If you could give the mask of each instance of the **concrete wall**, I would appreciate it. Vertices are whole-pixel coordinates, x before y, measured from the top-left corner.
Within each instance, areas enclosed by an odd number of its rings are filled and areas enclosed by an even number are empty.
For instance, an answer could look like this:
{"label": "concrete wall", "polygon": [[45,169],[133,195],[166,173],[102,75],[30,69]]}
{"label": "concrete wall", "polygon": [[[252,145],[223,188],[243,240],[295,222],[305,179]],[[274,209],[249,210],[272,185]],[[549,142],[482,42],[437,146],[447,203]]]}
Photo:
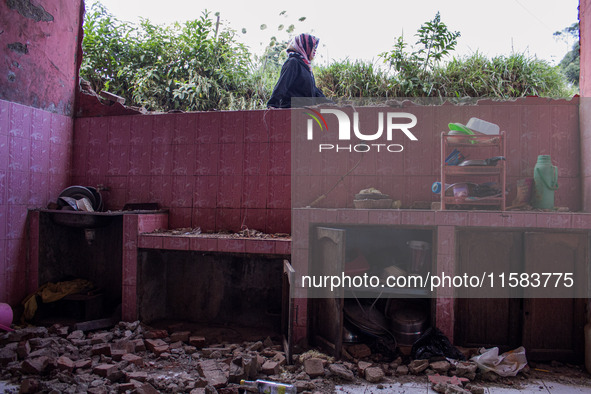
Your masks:
{"label": "concrete wall", "polygon": [[64,115],[70,116],[74,113],[75,91],[77,84],[77,66],[79,46],[82,33],[81,29],[83,6],[83,0],[6,0],[0,2],[0,53],[2,57],[0,64],[0,99],[25,105]]}

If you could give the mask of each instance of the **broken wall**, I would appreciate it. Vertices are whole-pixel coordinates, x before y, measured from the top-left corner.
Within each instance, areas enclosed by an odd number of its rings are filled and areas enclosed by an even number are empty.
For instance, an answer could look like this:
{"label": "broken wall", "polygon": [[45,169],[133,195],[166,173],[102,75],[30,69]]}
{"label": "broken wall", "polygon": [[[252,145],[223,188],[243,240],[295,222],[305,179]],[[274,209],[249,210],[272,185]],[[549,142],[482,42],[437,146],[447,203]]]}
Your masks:
{"label": "broken wall", "polygon": [[0,63],[0,99],[25,105],[64,115],[70,116],[74,113],[75,95],[78,79],[77,72],[79,57],[79,51],[82,34],[82,19],[84,4],[82,0],[5,0],[0,3],[0,52],[2,56]]}

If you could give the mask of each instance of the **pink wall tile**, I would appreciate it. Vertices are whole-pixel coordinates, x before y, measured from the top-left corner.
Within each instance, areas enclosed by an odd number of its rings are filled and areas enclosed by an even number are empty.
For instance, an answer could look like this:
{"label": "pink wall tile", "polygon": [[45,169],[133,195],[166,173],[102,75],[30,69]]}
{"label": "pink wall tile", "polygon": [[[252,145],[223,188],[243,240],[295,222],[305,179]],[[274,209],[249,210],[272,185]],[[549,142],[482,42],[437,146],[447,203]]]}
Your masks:
{"label": "pink wall tile", "polygon": [[266,208],[267,204],[268,188],[268,181],[267,176],[245,176],[242,178],[243,184],[243,193],[241,206],[245,208]]}
{"label": "pink wall tile", "polygon": [[196,159],[196,152],[194,144],[179,144],[177,145],[172,145],[173,155],[173,166],[172,173],[175,175],[193,175],[195,171]]}
{"label": "pink wall tile", "polygon": [[196,149],[195,175],[218,175],[218,171],[220,158],[220,144],[204,144],[197,144]]}
{"label": "pink wall tile", "polygon": [[355,210],[337,210],[337,220],[339,223],[362,224],[367,224],[369,221],[369,212],[372,210],[362,209]]}
{"label": "pink wall tile", "polygon": [[272,143],[270,146],[270,154],[268,174],[271,175],[290,175],[291,171],[291,154],[290,143],[284,142],[278,143]]}
{"label": "pink wall tile", "polygon": [[151,232],[157,229],[168,229],[168,215],[164,213],[160,213],[158,214],[143,214],[138,216],[138,233]]}
{"label": "pink wall tile", "polygon": [[226,144],[220,144],[220,150],[218,174],[221,175],[243,175],[244,153],[244,145],[240,143],[228,143]]}
{"label": "pink wall tile", "polygon": [[268,193],[267,208],[290,208],[291,204],[291,176],[268,176]]}
{"label": "pink wall tile", "polygon": [[243,194],[243,180],[242,176],[228,175],[230,176],[221,176],[220,175],[216,201],[216,206],[222,208],[233,208],[240,207]]}
{"label": "pink wall tile", "polygon": [[146,147],[142,145],[130,145],[129,150],[129,166],[128,175],[133,176],[146,175],[150,175],[151,163],[151,149],[146,149]]}
{"label": "pink wall tile", "polygon": [[368,215],[369,215],[368,219],[369,223],[383,224],[392,225],[397,225],[401,223],[402,211],[398,210],[389,210],[385,211],[381,210],[369,210]]}
{"label": "pink wall tile", "polygon": [[217,195],[219,187],[219,177],[207,175],[205,176],[194,176],[193,197],[193,206],[199,208],[216,208]]}
{"label": "pink wall tile", "polygon": [[8,203],[8,197],[7,192],[8,184],[7,173],[4,169],[0,169],[0,206],[3,206]]}
{"label": "pink wall tile", "polygon": [[127,183],[123,188],[123,190],[126,190],[125,199],[126,203],[144,203],[151,202],[150,193],[151,178],[148,176],[139,175],[135,176],[126,177]]}
{"label": "pink wall tile", "polygon": [[207,238],[209,237],[192,237],[190,240],[190,250],[205,251],[218,251],[217,238],[213,237]]}
{"label": "pink wall tile", "polygon": [[29,171],[33,173],[43,173],[47,174],[49,169],[50,163],[49,154],[50,156],[50,143],[45,141],[31,140],[30,154]]}
{"label": "pink wall tile", "polygon": [[544,228],[570,228],[572,215],[569,213],[562,214],[552,213],[537,213],[536,216],[536,223],[537,227]]}
{"label": "pink wall tile", "polygon": [[218,249],[220,252],[237,253],[245,253],[246,249],[245,248],[245,239],[225,238],[218,238]]}
{"label": "pink wall tile", "polygon": [[172,198],[172,176],[152,176],[150,179],[151,182],[150,187],[150,202],[155,202],[159,203],[161,207],[170,207]]}
{"label": "pink wall tile", "polygon": [[266,119],[268,111],[246,111],[244,114],[244,141],[248,143],[256,143],[269,142],[270,138],[269,131],[269,126]]}
{"label": "pink wall tile", "polygon": [[269,209],[267,212],[267,233],[291,233],[291,209]]}
{"label": "pink wall tile", "polygon": [[244,111],[233,111],[229,112],[224,112],[221,117],[219,143],[242,143],[244,140]]}
{"label": "pink wall tile", "polygon": [[220,142],[219,140],[221,116],[219,112],[207,112],[199,114],[199,122],[198,122],[196,142],[198,144],[216,144]]}
{"label": "pink wall tile", "polygon": [[455,239],[456,241],[455,232],[455,228],[452,226],[438,226],[437,231],[437,253],[440,255],[451,255],[455,254]]}
{"label": "pink wall tile", "polygon": [[7,187],[6,192],[8,204],[18,204],[25,205],[28,201],[29,195],[29,175],[27,172],[15,171],[9,171],[7,178]]}
{"label": "pink wall tile", "polygon": [[158,249],[162,249],[163,240],[162,236],[140,235],[138,238],[138,248]]}
{"label": "pink wall tile", "polygon": [[[157,117],[153,115],[136,115],[131,117],[130,132],[130,144],[135,145],[150,145],[151,143],[153,124],[153,120]],[[80,121],[79,119],[76,119],[76,123]]]}
{"label": "pink wall tile", "polygon": [[275,244],[273,240],[255,239],[245,239],[245,253],[262,254],[275,254]]}
{"label": "pink wall tile", "polygon": [[204,231],[217,231],[217,221],[216,214],[217,210],[214,208],[198,208],[194,207],[192,211],[192,227],[200,227]]}
{"label": "pink wall tile", "polygon": [[109,128],[108,135],[108,140],[110,145],[129,145],[131,140],[131,122],[132,116],[115,116],[110,118]]}
{"label": "pink wall tile", "polygon": [[228,231],[235,232],[240,231],[242,223],[241,220],[241,210],[232,208],[218,208],[216,211],[216,231]]}
{"label": "pink wall tile", "polygon": [[124,285],[122,289],[122,321],[134,321],[138,319],[137,306],[137,287],[134,285]]}
{"label": "pink wall tile", "polygon": [[151,146],[151,156],[150,175],[168,175],[172,173],[173,165],[173,156],[172,151],[170,145],[162,144],[158,144],[156,143]]}
{"label": "pink wall tile", "polygon": [[192,206],[194,181],[193,177],[185,176],[172,176],[172,199],[170,207],[174,207],[189,208]]}
{"label": "pink wall tile", "polygon": [[454,299],[450,297],[446,298],[437,298],[436,303],[436,325],[450,341],[452,344],[454,341],[454,323],[455,319],[454,314]]}
{"label": "pink wall tile", "polygon": [[190,237],[180,237],[178,236],[172,237],[163,237],[162,242],[162,248],[170,250],[189,250],[190,241]]}
{"label": "pink wall tile", "polygon": [[191,214],[193,209],[190,207],[186,208],[176,208],[169,212],[169,228],[174,229],[184,228],[188,228],[192,227],[192,223]]}
{"label": "pink wall tile", "polygon": [[434,211],[416,211],[413,210],[409,211],[401,211],[401,224],[420,226],[431,226],[436,224],[435,213]]}
{"label": "pink wall tile", "polygon": [[275,240],[275,253],[285,255],[290,255],[291,253],[291,241],[289,240],[281,240],[277,239],[279,240]]}
{"label": "pink wall tile", "polygon": [[130,163],[130,145],[125,145],[115,144],[113,145],[109,145],[108,150],[108,168],[107,175],[128,175],[129,171]]}
{"label": "pink wall tile", "polygon": [[172,142],[173,144],[184,145],[190,145],[192,146],[195,142],[197,134],[197,128],[199,117],[198,113],[189,113],[175,116],[175,120],[174,131]]}
{"label": "pink wall tile", "polygon": [[248,229],[255,230],[263,232],[267,232],[267,208],[243,208],[241,216],[241,229]]}
{"label": "pink wall tile", "polygon": [[137,285],[137,248],[132,249],[124,249],[122,256],[122,282],[123,286],[133,286]]}
{"label": "pink wall tile", "polygon": [[36,207],[41,208],[45,208],[49,201],[49,180],[46,174],[38,173],[30,173],[30,184],[29,197],[27,203],[28,206]]}
{"label": "pink wall tile", "polygon": [[30,107],[22,105],[15,103],[10,103],[9,108],[9,128],[8,135],[15,137],[26,138],[26,139],[30,138],[30,130],[32,119],[32,115],[33,109]]}
{"label": "pink wall tile", "polygon": [[270,144],[266,143],[244,143],[244,158],[243,171],[244,175],[267,175],[269,169],[270,155]]}
{"label": "pink wall tile", "polygon": [[172,114],[160,114],[162,115],[155,116],[153,120],[153,124],[151,140],[151,145],[159,145],[168,146],[172,144],[174,129],[175,120],[176,115]]}
{"label": "pink wall tile", "polygon": [[10,161],[9,160],[9,150],[10,152],[9,136],[4,134],[0,134],[0,169],[4,170],[8,169]]}
{"label": "pink wall tile", "polygon": [[30,140],[22,137],[9,136],[9,169],[15,171],[29,171],[30,153]]}
{"label": "pink wall tile", "polygon": [[290,110],[270,110],[265,117],[269,126],[269,133],[271,142],[287,142],[291,140],[291,121]]}

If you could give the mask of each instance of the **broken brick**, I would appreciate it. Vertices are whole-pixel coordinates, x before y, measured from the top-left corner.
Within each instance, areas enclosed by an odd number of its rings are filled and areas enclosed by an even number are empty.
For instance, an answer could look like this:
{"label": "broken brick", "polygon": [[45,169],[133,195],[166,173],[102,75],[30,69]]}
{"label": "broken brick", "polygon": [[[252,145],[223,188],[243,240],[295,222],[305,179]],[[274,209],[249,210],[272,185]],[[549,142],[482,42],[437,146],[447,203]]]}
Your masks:
{"label": "broken brick", "polygon": [[21,369],[26,373],[31,374],[41,374],[45,372],[50,364],[50,358],[46,356],[41,356],[34,358],[28,358],[27,360],[23,361],[21,365]]}
{"label": "broken brick", "polygon": [[371,350],[367,345],[363,344],[355,344],[348,347],[347,346],[347,350],[352,357],[356,359],[360,359],[365,358],[371,356]]}
{"label": "broken brick", "polygon": [[99,376],[103,377],[108,378],[118,371],[118,366],[114,364],[100,364],[93,368],[93,373],[94,373]]}
{"label": "broken brick", "polygon": [[190,332],[188,331],[181,331],[179,332],[175,332],[170,335],[170,341],[173,342],[180,342],[187,343],[189,342]]}
{"label": "broken brick", "polygon": [[305,372],[312,378],[318,377],[324,375],[324,363],[322,359],[318,358],[310,358],[305,360],[303,364]]}
{"label": "broken brick", "polygon": [[74,362],[69,358],[65,356],[62,356],[57,359],[57,367],[59,370],[71,372],[74,370],[74,366],[75,366]]}
{"label": "broken brick", "polygon": [[217,389],[226,386],[228,382],[228,379],[226,374],[216,360],[209,359],[198,362],[197,367],[199,372],[205,379],[211,385]]}
{"label": "broken brick", "polygon": [[142,357],[132,354],[126,353],[128,354],[126,354],[122,356],[122,360],[127,362],[141,367],[144,364],[143,359]]}
{"label": "broken brick", "polygon": [[99,343],[101,344],[96,344],[92,347],[92,351],[91,351],[93,355],[100,355],[111,356],[111,345],[108,343]]}
{"label": "broken brick", "polygon": [[371,383],[377,383],[381,381],[384,378],[385,374],[382,368],[378,367],[370,367],[366,369],[364,375],[366,380]]}
{"label": "broken brick", "polygon": [[199,336],[190,336],[189,340],[189,344],[196,347],[198,349],[202,349],[206,344],[206,342],[205,337]]}

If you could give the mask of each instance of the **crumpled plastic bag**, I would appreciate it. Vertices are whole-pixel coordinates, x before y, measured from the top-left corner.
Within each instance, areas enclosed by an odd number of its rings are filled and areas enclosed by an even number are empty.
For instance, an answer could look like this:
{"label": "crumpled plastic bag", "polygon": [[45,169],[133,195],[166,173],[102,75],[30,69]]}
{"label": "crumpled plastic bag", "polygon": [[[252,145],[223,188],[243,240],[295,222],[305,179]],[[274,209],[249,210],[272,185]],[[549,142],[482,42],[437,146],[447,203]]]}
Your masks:
{"label": "crumpled plastic bag", "polygon": [[434,357],[445,357],[460,360],[466,360],[465,356],[455,347],[451,343],[447,337],[436,327],[430,327],[416,340],[411,349],[411,357],[414,359],[428,359]]}
{"label": "crumpled plastic bag", "polygon": [[499,355],[499,350],[497,346],[489,349],[480,349],[481,354],[471,358],[478,366],[482,371],[491,371],[503,377],[511,376],[515,376],[527,365],[527,361],[525,352],[525,348],[522,346],[518,348]]}

